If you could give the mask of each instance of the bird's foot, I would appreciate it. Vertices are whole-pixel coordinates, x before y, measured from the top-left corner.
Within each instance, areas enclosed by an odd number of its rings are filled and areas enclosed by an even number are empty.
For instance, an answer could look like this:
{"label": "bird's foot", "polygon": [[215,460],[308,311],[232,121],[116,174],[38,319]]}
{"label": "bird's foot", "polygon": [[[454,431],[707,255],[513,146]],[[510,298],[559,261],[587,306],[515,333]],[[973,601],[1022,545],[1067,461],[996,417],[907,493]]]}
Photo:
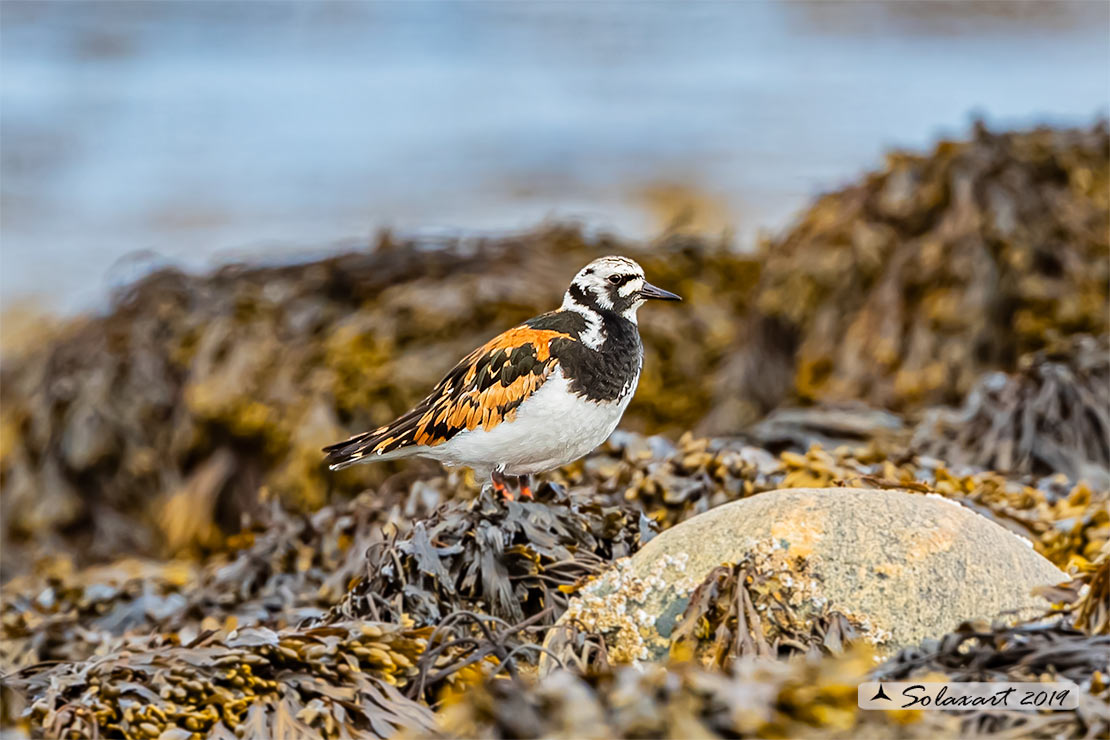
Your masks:
{"label": "bird's foot", "polygon": [[501,497],[505,501],[509,501],[514,499],[514,497],[507,478],[501,472],[494,470],[491,474],[491,479],[493,491]]}
{"label": "bird's foot", "polygon": [[494,471],[491,475],[493,491],[501,496],[503,500],[508,501],[515,500],[514,488],[518,491],[521,498],[528,499],[533,499],[532,480],[530,475],[515,477],[506,475],[498,471]]}
{"label": "bird's foot", "polygon": [[522,498],[533,499],[532,482],[531,474],[518,477],[520,494]]}

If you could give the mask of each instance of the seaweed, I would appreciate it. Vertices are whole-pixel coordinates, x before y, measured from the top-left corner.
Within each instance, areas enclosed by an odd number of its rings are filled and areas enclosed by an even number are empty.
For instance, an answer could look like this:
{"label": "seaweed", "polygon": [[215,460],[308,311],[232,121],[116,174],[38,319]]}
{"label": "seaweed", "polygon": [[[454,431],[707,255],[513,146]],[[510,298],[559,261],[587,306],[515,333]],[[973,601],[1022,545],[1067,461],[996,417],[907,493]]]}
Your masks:
{"label": "seaweed", "polygon": [[[106,648],[127,631],[152,630],[177,633],[187,640],[204,629],[229,625],[280,628],[335,612],[399,623],[404,617],[431,626],[456,610],[476,610],[511,620],[565,604],[568,589],[621,555],[632,553],[658,529],[665,529],[722,503],[782,487],[892,487],[917,493],[942,495],[970,507],[1032,541],[1040,552],[1062,567],[1082,567],[1095,559],[1110,537],[1110,492],[1050,477],[1023,482],[990,472],[954,472],[941,463],[871,447],[785,451],[778,456],[735,440],[707,440],[685,435],[677,444],[623,432],[588,458],[550,476],[553,485],[541,487],[536,503],[480,500],[464,479],[448,476],[401,481],[309,515],[286,511],[276,499],[239,534],[228,539],[228,550],[209,555],[200,565],[186,559],[164,562],[123,560],[111,565],[76,569],[71,558],[56,556],[42,574],[15,579],[0,590],[0,663],[6,671],[44,660],[80,660]],[[488,571],[492,575],[460,585],[478,557],[492,558],[501,565]],[[482,528],[501,537],[476,538]]]}
{"label": "seaweed", "polygon": [[124,634],[151,631],[170,633],[187,642],[206,629],[261,626],[281,628],[321,616],[346,593],[350,583],[363,571],[363,554],[372,542],[380,541],[386,524],[394,531],[408,526],[411,519],[426,515],[445,494],[447,479],[440,479],[439,484],[422,482],[394,495],[382,492],[325,508],[311,515],[285,511],[277,500],[228,542],[228,549],[197,564],[185,559],[164,562],[127,559],[77,570],[69,557],[55,557],[41,575],[21,577],[3,586],[0,613],[0,667],[4,672],[49,660],[81,660],[113,646]]}
{"label": "seaweed", "polygon": [[516,623],[542,612],[566,606],[565,588],[603,569],[611,559],[629,554],[639,548],[641,521],[635,512],[595,497],[571,496],[564,487],[549,483],[538,490],[534,500],[500,501],[487,492],[470,501],[451,501],[426,520],[416,523],[405,537],[394,537],[367,552],[365,574],[330,613],[330,618],[369,618],[396,621],[409,617],[420,625],[436,624],[451,610],[475,610]]}
{"label": "seaweed", "polygon": [[1057,611],[1068,615],[1075,628],[1092,635],[1110,635],[1110,544],[1105,544],[1095,562],[1085,562],[1077,567],[1074,578],[1066,583],[1041,589],[1039,593],[1049,600],[1055,603]]}
{"label": "seaweed", "polygon": [[[711,571],[693,591],[687,606],[670,637],[670,655],[673,661],[694,658],[706,668],[729,669],[741,656],[788,658],[797,655],[838,655],[863,638],[863,631],[854,619],[825,603],[817,614],[809,613],[795,596],[804,580],[788,577],[750,556],[736,565],[724,564]],[[804,563],[797,566],[804,570]]]}
{"label": "seaweed", "polygon": [[893,154],[884,169],[816,202],[787,234],[764,245],[759,255],[741,255],[722,242],[675,233],[650,244],[634,244],[560,225],[499,239],[401,240],[384,233],[365,250],[301,264],[259,267],[231,265],[204,276],[163,269],[120,292],[107,314],[69,322],[42,346],[5,359],[0,386],[0,500],[6,537],[5,579],[28,570],[37,556],[58,546],[103,561],[125,554],[154,557],[219,549],[257,505],[263,487],[292,509],[309,510],[377,485],[399,469],[394,465],[362,466],[332,477],[319,465],[318,448],[356,429],[372,428],[412,406],[456,358],[496,332],[557,304],[566,277],[600,253],[627,252],[641,261],[652,278],[688,297],[682,311],[660,313],[642,325],[646,356],[638,394],[625,419],[627,428],[654,433],[735,434],[782,401],[856,400],[912,414],[934,404],[959,404],[986,371],[1017,372],[1020,358],[1079,334],[1106,335],[1109,276],[1105,224],[1110,208],[1110,138],[1102,123],[1088,129],[992,133],[980,128],[969,142],[941,142],[930,155]]}
{"label": "seaweed", "polygon": [[677,432],[695,424],[715,402],[705,378],[726,361],[733,340],[732,327],[744,315],[759,263],[719,242],[677,236],[651,245],[626,243],[607,236],[587,237],[575,226],[553,226],[502,238],[399,241],[387,233],[363,250],[302,264],[271,266],[230,265],[204,276],[163,269],[120,292],[107,314],[71,321],[50,343],[5,360],[0,375],[0,499],[6,546],[4,579],[26,571],[41,552],[63,546],[87,559],[109,560],[123,554],[156,557],[217,549],[258,506],[258,490],[265,489],[291,509],[309,511],[376,486],[401,469],[397,464],[362,466],[332,476],[320,462],[319,448],[354,431],[376,427],[412,407],[459,357],[501,330],[557,306],[572,275],[593,257],[620,251],[639,259],[654,280],[686,296],[683,312],[644,323],[645,366],[636,400],[624,419],[630,428]]}
{"label": "seaweed", "polygon": [[[541,678],[486,679],[444,706],[438,714],[438,737],[756,737],[904,737],[908,738],[1010,736],[1046,738],[1103,736],[1110,728],[1110,686],[1105,671],[1110,652],[1110,637],[1088,634],[1057,615],[1048,620],[1014,625],[961,624],[954,632],[903,651],[876,667],[869,647],[858,641],[838,650],[771,661],[753,651],[711,671],[691,661],[635,667],[593,661],[586,669],[557,670]],[[965,681],[1021,681],[1070,680],[1084,689],[1078,711],[1037,713],[999,710],[922,712],[913,710],[859,711],[856,701],[857,685],[865,681],[921,679]],[[732,568],[725,567],[706,580],[721,583]]]}
{"label": "seaweed", "polygon": [[423,733],[434,725],[429,709],[405,697],[400,690],[417,674],[416,663],[427,644],[428,630],[405,630],[397,626],[363,622],[279,631],[255,627],[226,633],[204,633],[184,646],[158,636],[130,643],[89,663],[42,664],[3,678],[3,684],[14,696],[27,695],[25,712],[6,710],[51,737],[92,738],[106,736],[129,738],[194,737],[194,733],[216,738],[298,736],[345,737],[353,733],[368,737],[391,737],[400,727]]}
{"label": "seaweed", "polygon": [[965,622],[945,636],[902,651],[871,671],[872,680],[903,680],[940,674],[950,681],[1070,681],[1080,687],[1080,705],[1074,712],[1036,712],[980,711],[961,717],[960,735],[1002,735],[1030,737],[1100,737],[1110,732],[1110,617],[1110,546],[1105,546],[1097,561],[1085,564],[1070,582],[1037,590],[1054,606],[1043,617],[1016,624]]}
{"label": "seaweed", "polygon": [[951,633],[913,648],[905,649],[872,672],[873,680],[900,680],[940,674],[950,681],[1007,681],[1030,682],[1067,680],[1081,687],[1079,708],[1073,711],[1040,713],[998,710],[971,713],[962,718],[960,735],[1003,735],[1029,737],[1101,737],[1110,732],[1110,687],[1106,673],[1110,658],[1110,636],[1089,634],[1057,617],[1048,620],[1011,626],[964,623]]}
{"label": "seaweed", "polygon": [[466,697],[441,709],[437,737],[450,738],[592,737],[597,738],[686,737],[921,737],[953,736],[959,722],[940,712],[861,712],[856,705],[856,686],[873,662],[867,652],[852,651],[847,654],[818,661],[799,660],[776,662],[748,658],[737,663],[731,671],[707,671],[688,663],[673,666],[615,667],[582,674],[560,670],[540,679],[490,680],[472,688]]}
{"label": "seaweed", "polygon": [[[1019,358],[1077,334],[1105,335],[1110,327],[1110,259],[1110,232],[1110,134],[1105,120],[1087,129],[991,132],[980,122],[968,140],[939,142],[930,153],[892,152],[881,169],[836,192],[821,196],[783,236],[767,240],[761,247],[763,262],[751,317],[727,377],[737,398],[762,399],[764,411],[783,400],[860,401],[898,412],[916,412],[930,406],[959,403],[987,371],[1016,371]],[[720,418],[718,426],[702,428],[717,433],[727,431],[728,418]]]}
{"label": "seaweed", "polygon": [[977,382],[959,410],[938,409],[928,413],[915,432],[914,447],[919,453],[944,459],[955,465],[967,464],[1006,473],[1064,474],[1073,480],[1085,479],[1101,487],[1110,487],[1110,336],[1094,337],[1082,335],[1052,350],[1043,350],[1022,359],[1017,374],[990,373]]}
{"label": "seaweed", "polygon": [[[927,157],[896,152],[883,169],[815,202],[792,229],[753,256],[676,231],[648,246],[556,226],[508,238],[402,242],[384,233],[372,249],[297,265],[224,268],[206,276],[162,270],[119,294],[109,312],[62,326],[48,343],[5,359],[0,386],[0,471],[5,580],[0,600],[0,726],[46,737],[419,737],[647,736],[774,737],[1099,736],[1110,730],[1106,667],[1110,627],[1110,498],[1106,403],[1110,137],[1103,123],[1089,129],[976,134],[969,142],[943,142]],[[1074,578],[1042,590],[1046,616],[1025,624],[967,624],[876,665],[867,615],[807,598],[805,558],[783,563],[758,550],[703,575],[670,637],[668,663],[629,668],[596,623],[557,633],[552,626],[588,584],[604,582],[653,535],[719,505],[779,488],[847,485],[947,497],[1020,535]],[[623,430],[584,459],[544,475],[534,500],[499,501],[469,475],[418,462],[325,473],[318,448],[349,430],[374,426],[411,406],[455,357],[504,327],[557,304],[566,277],[595,255],[631,253],[656,281],[688,297],[684,309],[643,322],[646,366]],[[1079,711],[1040,714],[859,711],[855,686],[865,679],[928,676],[965,680],[1074,680],[1088,692]]]}

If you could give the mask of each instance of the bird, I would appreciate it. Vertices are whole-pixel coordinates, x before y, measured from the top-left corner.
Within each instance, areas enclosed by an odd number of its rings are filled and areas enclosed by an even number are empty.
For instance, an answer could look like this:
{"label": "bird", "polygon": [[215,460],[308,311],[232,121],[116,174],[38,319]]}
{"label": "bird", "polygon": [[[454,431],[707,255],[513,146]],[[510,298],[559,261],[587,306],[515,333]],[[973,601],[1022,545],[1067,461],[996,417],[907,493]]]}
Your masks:
{"label": "bird", "polygon": [[532,498],[532,476],[573,462],[603,443],[613,433],[636,390],[644,354],[637,321],[637,312],[647,300],[682,301],[679,296],[648,283],[641,265],[624,256],[606,256],[592,261],[575,275],[558,309],[536,316],[494,337],[459,361],[416,407],[387,424],[322,449],[333,472],[356,464],[417,456],[436,460],[446,466],[467,466],[504,498],[512,500],[514,488],[523,498]]}

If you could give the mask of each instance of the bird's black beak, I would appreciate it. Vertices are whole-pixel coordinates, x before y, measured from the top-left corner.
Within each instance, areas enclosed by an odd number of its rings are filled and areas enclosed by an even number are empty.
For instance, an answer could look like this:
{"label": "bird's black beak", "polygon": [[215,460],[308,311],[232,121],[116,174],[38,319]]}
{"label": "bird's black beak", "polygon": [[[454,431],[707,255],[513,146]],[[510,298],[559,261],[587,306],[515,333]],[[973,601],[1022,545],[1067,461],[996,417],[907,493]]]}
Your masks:
{"label": "bird's black beak", "polygon": [[675,294],[657,287],[645,281],[645,282],[638,295],[644,299],[653,299],[673,301],[682,301],[681,297]]}

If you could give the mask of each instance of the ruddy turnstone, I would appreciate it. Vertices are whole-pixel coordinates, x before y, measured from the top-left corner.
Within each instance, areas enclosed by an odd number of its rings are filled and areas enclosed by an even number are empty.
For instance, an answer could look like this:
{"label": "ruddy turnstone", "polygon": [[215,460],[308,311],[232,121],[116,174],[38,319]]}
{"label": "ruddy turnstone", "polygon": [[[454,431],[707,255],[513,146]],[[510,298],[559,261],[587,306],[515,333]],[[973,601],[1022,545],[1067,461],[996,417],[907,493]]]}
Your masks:
{"label": "ruddy turnstone", "polygon": [[415,408],[386,425],[325,448],[330,469],[337,470],[359,463],[421,455],[451,466],[466,465],[482,477],[490,476],[495,491],[509,498],[511,478],[524,496],[531,497],[530,476],[572,462],[600,445],[615,429],[634,393],[641,370],[643,351],[637,323],[637,311],[647,299],[682,300],[679,296],[647,283],[641,266],[626,257],[608,256],[593,261],[575,276],[559,309],[536,317],[497,336],[462,359]]}

